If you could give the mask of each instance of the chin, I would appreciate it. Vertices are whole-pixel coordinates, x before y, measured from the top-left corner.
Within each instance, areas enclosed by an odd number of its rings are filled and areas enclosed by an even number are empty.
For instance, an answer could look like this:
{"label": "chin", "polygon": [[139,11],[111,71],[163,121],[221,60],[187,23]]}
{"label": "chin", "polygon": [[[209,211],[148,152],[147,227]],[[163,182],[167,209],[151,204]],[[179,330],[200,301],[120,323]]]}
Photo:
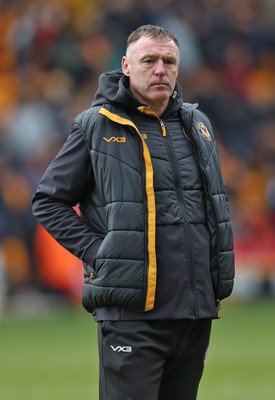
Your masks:
{"label": "chin", "polygon": [[167,101],[170,97],[172,95],[168,94],[165,94],[167,95],[156,96],[152,97],[151,101],[155,102],[159,102],[159,103]]}
{"label": "chin", "polygon": [[154,97],[156,99],[166,99],[170,97],[172,93],[171,92],[170,90],[160,90],[156,91],[152,97]]}

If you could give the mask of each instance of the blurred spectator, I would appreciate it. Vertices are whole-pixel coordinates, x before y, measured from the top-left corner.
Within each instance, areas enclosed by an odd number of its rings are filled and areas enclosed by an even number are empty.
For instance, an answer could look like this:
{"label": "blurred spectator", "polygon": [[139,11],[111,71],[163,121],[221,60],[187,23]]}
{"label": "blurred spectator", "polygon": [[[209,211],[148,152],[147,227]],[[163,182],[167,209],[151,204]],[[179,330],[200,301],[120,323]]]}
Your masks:
{"label": "blurred spectator", "polygon": [[5,268],[5,274],[8,281],[8,286],[9,294],[19,290],[25,290],[31,284],[36,282],[36,276],[33,267],[33,240],[35,227],[35,223],[32,217],[30,205],[32,191],[29,183],[25,176],[19,171],[13,170],[8,167],[1,174],[1,199],[0,222],[1,222],[0,241]]}

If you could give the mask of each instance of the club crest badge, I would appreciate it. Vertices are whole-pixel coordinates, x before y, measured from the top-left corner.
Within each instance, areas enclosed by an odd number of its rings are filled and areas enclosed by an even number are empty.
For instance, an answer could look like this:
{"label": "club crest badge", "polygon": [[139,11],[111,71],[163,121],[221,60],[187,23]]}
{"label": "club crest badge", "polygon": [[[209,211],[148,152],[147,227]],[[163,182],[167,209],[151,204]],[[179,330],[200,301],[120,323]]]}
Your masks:
{"label": "club crest badge", "polygon": [[198,128],[200,134],[205,140],[210,141],[212,140],[211,136],[206,126],[202,122],[198,122],[197,124],[197,128]]}

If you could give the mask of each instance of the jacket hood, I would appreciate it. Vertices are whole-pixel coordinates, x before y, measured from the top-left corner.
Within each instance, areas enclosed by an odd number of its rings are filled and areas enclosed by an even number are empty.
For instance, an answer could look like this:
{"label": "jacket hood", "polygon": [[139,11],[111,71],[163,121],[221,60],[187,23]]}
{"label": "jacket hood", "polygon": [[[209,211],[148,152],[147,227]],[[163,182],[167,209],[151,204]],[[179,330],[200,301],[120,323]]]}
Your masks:
{"label": "jacket hood", "polygon": [[[146,105],[139,102],[132,94],[129,88],[129,78],[123,74],[121,68],[116,70],[112,71],[101,74],[99,78],[99,86],[96,92],[92,102],[92,106],[99,106],[107,103],[112,104],[118,104],[122,105],[127,108],[136,108],[141,105]],[[171,95],[170,103],[172,102],[174,106],[173,109],[176,106],[180,107],[183,101],[181,97],[182,90],[178,83],[176,83],[176,86],[172,96]]]}

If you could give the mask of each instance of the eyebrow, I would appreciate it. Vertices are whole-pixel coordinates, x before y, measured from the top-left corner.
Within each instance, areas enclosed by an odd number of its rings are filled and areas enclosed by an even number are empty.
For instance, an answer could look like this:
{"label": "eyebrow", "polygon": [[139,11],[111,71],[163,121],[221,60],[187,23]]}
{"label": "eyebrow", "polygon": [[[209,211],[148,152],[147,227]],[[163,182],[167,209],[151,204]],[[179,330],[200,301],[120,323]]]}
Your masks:
{"label": "eyebrow", "polygon": [[149,53],[145,54],[142,56],[140,58],[141,61],[147,58],[160,58],[168,60],[175,61],[177,60],[177,57],[173,55],[164,55],[166,54],[160,55],[160,54],[156,52],[157,53]]}

